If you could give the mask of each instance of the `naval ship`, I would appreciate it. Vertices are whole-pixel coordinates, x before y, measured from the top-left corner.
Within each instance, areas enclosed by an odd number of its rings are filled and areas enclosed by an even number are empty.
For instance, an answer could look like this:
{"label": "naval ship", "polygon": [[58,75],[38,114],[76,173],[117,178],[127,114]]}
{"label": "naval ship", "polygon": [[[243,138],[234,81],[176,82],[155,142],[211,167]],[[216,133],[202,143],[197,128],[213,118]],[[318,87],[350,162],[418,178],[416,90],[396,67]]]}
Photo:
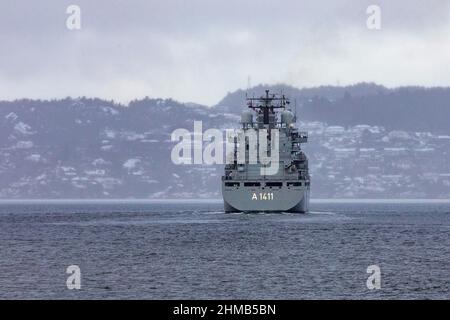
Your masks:
{"label": "naval ship", "polygon": [[[261,147],[260,143],[267,143],[266,149],[270,154],[274,141],[271,141],[271,130],[278,129],[278,148],[279,152],[278,163],[278,170],[274,173],[267,174],[264,170],[267,164],[261,162],[258,154],[258,161],[249,161],[249,150],[251,150],[248,139],[240,139],[234,138],[234,151],[225,166],[225,172],[222,178],[222,191],[225,212],[287,212],[306,213],[309,207],[310,179],[308,169],[308,160],[301,148],[301,144],[307,142],[308,137],[307,132],[301,132],[296,127],[296,115],[288,108],[290,101],[282,94],[271,94],[267,89],[264,95],[258,98],[246,98],[248,109],[241,114],[241,134],[245,135],[249,129],[258,132],[267,132],[267,139],[262,139],[257,135],[257,148]],[[245,150],[245,161],[238,160],[238,150]],[[239,143],[245,144],[245,149],[239,149]]]}

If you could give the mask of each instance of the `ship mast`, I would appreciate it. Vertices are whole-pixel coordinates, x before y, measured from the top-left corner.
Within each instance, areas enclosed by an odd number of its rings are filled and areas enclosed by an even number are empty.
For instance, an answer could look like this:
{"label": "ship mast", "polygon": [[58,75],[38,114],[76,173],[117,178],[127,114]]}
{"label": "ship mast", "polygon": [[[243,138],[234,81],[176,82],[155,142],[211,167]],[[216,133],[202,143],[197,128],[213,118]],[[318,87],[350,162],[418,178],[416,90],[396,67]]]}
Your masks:
{"label": "ship mast", "polygon": [[286,98],[284,94],[269,94],[269,90],[265,90],[265,95],[258,98],[253,97],[251,98],[246,97],[248,107],[258,113],[263,113],[263,124],[266,125],[270,124],[270,120],[269,114],[275,114],[275,109],[285,109],[288,104],[290,103],[288,98]]}

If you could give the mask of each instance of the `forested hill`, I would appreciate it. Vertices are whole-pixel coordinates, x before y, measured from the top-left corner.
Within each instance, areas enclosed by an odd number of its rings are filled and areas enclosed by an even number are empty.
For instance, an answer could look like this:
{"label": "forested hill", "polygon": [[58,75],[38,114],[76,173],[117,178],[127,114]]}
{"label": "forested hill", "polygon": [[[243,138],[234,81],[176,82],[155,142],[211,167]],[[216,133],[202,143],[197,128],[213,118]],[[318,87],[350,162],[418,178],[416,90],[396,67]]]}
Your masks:
{"label": "forested hill", "polygon": [[307,121],[320,121],[332,125],[351,126],[361,124],[375,125],[384,127],[389,130],[426,131],[446,134],[450,133],[450,88],[444,88],[404,87],[392,89],[370,83],[361,83],[353,86],[324,86],[313,88],[298,89],[288,85],[276,85],[268,86],[260,85],[247,90],[238,90],[227,94],[215,107],[223,111],[239,113],[245,106],[245,93],[257,96],[263,94],[266,88],[274,92],[282,92],[296,102],[299,119]]}

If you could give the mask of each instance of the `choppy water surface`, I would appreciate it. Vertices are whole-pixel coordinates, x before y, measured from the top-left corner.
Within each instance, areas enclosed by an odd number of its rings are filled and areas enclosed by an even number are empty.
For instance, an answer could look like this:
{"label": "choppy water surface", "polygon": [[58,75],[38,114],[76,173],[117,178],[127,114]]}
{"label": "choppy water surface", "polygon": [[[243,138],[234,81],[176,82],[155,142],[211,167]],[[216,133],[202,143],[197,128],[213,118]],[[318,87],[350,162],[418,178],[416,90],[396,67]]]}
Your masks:
{"label": "choppy water surface", "polygon": [[[164,299],[185,298],[258,299],[363,298],[450,299],[450,203],[403,204],[399,203],[314,203],[310,214],[223,214],[221,203],[79,202],[70,203],[41,201],[20,203],[0,202],[0,298],[102,299],[111,298]],[[81,268],[81,290],[68,290],[66,286],[66,267],[75,264]],[[375,264],[381,268],[381,290],[367,290],[367,266]]]}

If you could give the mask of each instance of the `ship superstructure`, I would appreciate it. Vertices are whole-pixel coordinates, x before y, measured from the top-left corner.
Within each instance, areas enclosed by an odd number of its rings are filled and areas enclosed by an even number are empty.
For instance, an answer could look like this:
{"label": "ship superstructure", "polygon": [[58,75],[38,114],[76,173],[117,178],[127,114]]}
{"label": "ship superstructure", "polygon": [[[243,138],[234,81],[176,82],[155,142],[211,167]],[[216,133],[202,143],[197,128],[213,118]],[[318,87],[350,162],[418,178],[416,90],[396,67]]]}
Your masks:
{"label": "ship superstructure", "polygon": [[[248,109],[241,114],[241,133],[243,139],[234,138],[234,151],[225,167],[225,173],[222,177],[222,190],[225,212],[296,212],[303,213],[308,211],[309,204],[310,180],[308,169],[308,160],[301,148],[301,144],[307,142],[308,136],[306,132],[299,131],[296,127],[296,115],[289,108],[289,100],[282,94],[271,94],[268,89],[263,96],[256,98],[246,98]],[[278,159],[269,164],[263,162],[260,153],[256,152],[256,162],[251,160],[253,150],[261,150],[262,146],[269,156],[271,152],[278,152]],[[244,136],[254,137],[256,132],[256,140],[252,141]],[[245,152],[245,160],[242,160]]]}

